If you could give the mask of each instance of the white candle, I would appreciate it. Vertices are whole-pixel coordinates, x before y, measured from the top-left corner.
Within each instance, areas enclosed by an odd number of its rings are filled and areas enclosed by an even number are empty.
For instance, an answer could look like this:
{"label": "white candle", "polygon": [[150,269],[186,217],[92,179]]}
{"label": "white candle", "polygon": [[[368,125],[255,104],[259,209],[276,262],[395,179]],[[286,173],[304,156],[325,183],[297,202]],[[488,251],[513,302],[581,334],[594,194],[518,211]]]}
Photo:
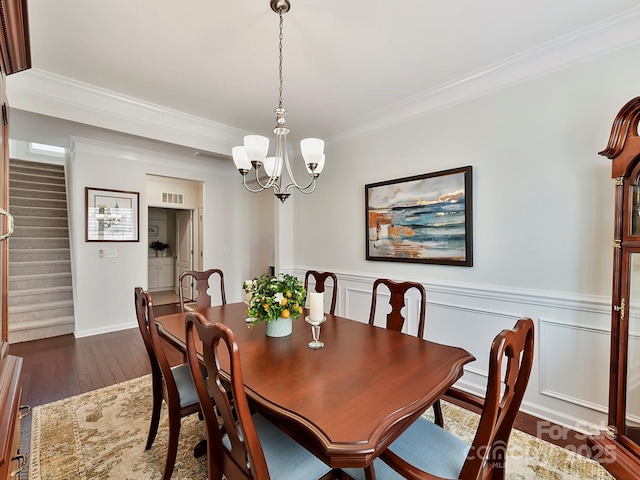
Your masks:
{"label": "white candle", "polygon": [[309,294],[309,301],[310,319],[313,321],[321,321],[324,315],[323,312],[324,308],[323,299],[323,293],[311,292]]}
{"label": "white candle", "polygon": [[245,295],[245,299],[246,303],[250,303],[250,302],[252,298],[252,280],[245,280],[244,283],[245,291],[246,289]]}

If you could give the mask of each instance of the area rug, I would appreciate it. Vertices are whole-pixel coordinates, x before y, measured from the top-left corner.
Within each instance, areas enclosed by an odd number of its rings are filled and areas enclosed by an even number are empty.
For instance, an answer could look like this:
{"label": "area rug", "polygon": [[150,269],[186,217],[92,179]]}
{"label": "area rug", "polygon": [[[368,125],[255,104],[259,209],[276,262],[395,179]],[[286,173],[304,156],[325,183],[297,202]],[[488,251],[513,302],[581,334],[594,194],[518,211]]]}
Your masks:
{"label": "area rug", "polygon": [[[168,433],[166,410],[164,406],[158,435],[153,446],[148,452],[144,450],[149,424],[151,405],[150,376],[140,378],[38,407],[33,409],[29,480],[155,480],[161,478]],[[612,480],[611,476],[596,462],[518,431],[514,431],[508,447],[507,480],[539,479],[552,480]],[[204,426],[196,415],[183,418],[173,480],[207,479],[205,458],[193,458],[193,447],[206,436]],[[447,428],[466,441],[470,441],[476,429],[478,416],[461,408],[442,401]]]}

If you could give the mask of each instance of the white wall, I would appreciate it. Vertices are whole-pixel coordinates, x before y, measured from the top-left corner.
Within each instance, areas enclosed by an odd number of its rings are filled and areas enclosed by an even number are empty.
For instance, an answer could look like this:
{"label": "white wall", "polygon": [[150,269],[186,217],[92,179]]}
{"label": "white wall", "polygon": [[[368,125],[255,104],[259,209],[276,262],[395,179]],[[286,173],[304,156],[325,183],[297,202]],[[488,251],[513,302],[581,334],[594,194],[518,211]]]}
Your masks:
{"label": "white wall", "polygon": [[[585,62],[387,129],[327,147],[327,164],[314,195],[295,197],[295,269],[300,274],[309,268],[335,271],[339,276],[339,313],[366,321],[372,281],[379,276],[424,282],[428,293],[426,338],[463,346],[478,357],[458,385],[468,390],[483,391],[489,342],[501,329],[512,327],[519,316],[531,316],[537,324],[536,363],[523,408],[531,412],[574,427],[582,420],[594,423],[606,420],[612,256],[614,183],[610,175],[610,160],[596,153],[605,148],[615,115],[626,102],[640,93],[639,45]],[[473,165],[474,267],[462,267],[365,261],[364,184],[458,167]]]}
{"label": "white wall", "polygon": [[[244,192],[237,172],[230,163],[229,168],[215,167],[206,161],[168,156],[137,149],[85,139],[75,138],[72,143],[72,159],[70,163],[70,219],[75,291],[76,336],[85,336],[136,326],[133,304],[133,289],[137,286],[147,287],[147,258],[148,248],[146,175],[150,174],[202,181],[204,185],[203,212],[203,264],[205,268],[214,266],[224,271],[228,301],[240,301],[242,280],[248,277],[251,252],[247,240],[249,229],[243,213],[251,207],[252,197]],[[84,241],[84,188],[90,187],[140,192],[140,241],[110,243]],[[98,251],[104,247],[117,249],[117,258],[99,258]],[[243,248],[247,255],[235,255],[234,251],[242,252]]]}

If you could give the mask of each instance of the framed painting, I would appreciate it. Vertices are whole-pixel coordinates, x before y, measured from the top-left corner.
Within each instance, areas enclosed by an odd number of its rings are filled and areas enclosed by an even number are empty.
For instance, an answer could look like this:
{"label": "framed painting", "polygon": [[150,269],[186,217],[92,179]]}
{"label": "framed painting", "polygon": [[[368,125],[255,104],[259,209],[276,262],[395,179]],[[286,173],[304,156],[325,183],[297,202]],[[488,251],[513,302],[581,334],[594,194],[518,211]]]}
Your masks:
{"label": "framed painting", "polygon": [[139,193],[116,190],[110,190],[86,187],[85,191],[86,203],[86,242],[139,242]]}
{"label": "framed painting", "polygon": [[472,235],[472,166],[467,166],[448,170],[365,185],[366,243],[366,259],[378,261],[411,262],[465,266],[473,266]]}

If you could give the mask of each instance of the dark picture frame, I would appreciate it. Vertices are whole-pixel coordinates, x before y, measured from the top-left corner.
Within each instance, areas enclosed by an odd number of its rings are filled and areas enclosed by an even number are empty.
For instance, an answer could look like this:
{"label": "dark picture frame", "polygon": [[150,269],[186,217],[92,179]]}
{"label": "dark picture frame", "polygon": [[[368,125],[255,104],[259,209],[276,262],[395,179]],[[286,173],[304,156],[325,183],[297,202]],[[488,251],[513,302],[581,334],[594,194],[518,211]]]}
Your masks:
{"label": "dark picture frame", "polygon": [[463,266],[473,266],[472,183],[472,166],[458,168],[374,183],[365,186],[366,259],[375,261],[408,262]]}
{"label": "dark picture frame", "polygon": [[85,210],[86,242],[139,242],[139,192],[134,192],[85,187]]}

